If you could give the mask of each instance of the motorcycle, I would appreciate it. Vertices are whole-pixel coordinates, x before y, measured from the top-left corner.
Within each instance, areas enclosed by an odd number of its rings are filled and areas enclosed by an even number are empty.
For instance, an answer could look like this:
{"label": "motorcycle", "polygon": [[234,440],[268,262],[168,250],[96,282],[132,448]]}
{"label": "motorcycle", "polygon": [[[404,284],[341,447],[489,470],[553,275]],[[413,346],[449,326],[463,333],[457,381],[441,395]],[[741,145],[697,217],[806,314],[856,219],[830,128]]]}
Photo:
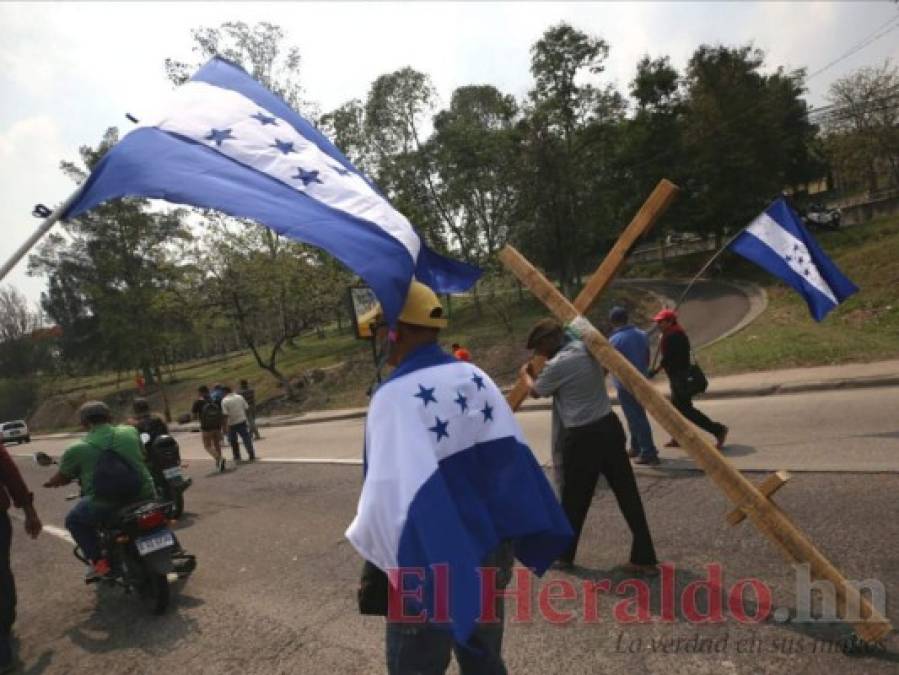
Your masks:
{"label": "motorcycle", "polygon": [[[136,593],[146,608],[156,615],[164,613],[170,601],[169,575],[174,574],[180,579],[187,579],[197,567],[196,556],[186,552],[169,526],[167,514],[171,504],[154,500],[130,503],[119,509],[97,528],[101,551],[110,564],[110,573],[102,577],[86,578],[85,583],[104,583],[122,586],[127,594]],[[58,463],[44,452],[34,454],[35,461],[43,467]],[[77,544],[73,552],[76,558],[86,565],[91,565]]]}
{"label": "motorcycle", "polygon": [[160,435],[151,440],[150,434],[144,432],[139,435],[146,450],[147,463],[151,473],[157,493],[160,497],[171,504],[168,515],[171,519],[178,519],[184,511],[184,493],[192,484],[192,479],[184,476],[181,461],[179,445],[173,437],[167,434]]}

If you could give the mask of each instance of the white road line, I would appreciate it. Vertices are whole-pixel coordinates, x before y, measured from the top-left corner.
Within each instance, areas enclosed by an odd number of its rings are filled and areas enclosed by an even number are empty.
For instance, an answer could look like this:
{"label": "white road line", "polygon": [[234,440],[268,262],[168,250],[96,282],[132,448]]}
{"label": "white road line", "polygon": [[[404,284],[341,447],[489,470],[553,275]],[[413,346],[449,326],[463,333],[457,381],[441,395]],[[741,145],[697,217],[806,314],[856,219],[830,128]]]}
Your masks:
{"label": "white road line", "polygon": [[[74,544],[74,541],[69,532],[65,529],[54,526],[45,524],[43,527],[42,533],[46,533],[50,535],[61,539],[69,543]],[[17,513],[10,513],[9,515],[17,520],[24,522],[24,517]]]}

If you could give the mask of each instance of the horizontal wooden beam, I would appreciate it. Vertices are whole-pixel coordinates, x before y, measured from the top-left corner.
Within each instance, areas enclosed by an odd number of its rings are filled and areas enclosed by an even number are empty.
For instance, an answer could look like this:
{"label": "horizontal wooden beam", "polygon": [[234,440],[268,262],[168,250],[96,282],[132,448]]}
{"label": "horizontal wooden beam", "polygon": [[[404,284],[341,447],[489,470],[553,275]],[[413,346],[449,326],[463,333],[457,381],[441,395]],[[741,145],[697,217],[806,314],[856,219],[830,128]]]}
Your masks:
{"label": "horizontal wooden beam", "polygon": [[[769,498],[787,482],[791,477],[788,471],[782,470],[767,477],[758,486],[758,490],[765,496]],[[729,525],[735,526],[742,522],[746,517],[745,507],[740,507],[731,511],[726,518]]]}
{"label": "horizontal wooden beam", "polygon": [[667,398],[657,391],[640,372],[608,342],[548,280],[511,246],[506,246],[499,254],[500,259],[563,324],[571,324],[579,333],[592,355],[609,371],[614,374],[645,408],[677,441],[731,501],[735,506],[745,508],[749,520],[777,546],[790,562],[809,564],[812,578],[830,581],[836,589],[838,614],[854,628],[860,638],[871,643],[881,640],[892,631],[892,626],[855,587],[848,583],[843,576],[781,510],[749,481],[677,411]]}

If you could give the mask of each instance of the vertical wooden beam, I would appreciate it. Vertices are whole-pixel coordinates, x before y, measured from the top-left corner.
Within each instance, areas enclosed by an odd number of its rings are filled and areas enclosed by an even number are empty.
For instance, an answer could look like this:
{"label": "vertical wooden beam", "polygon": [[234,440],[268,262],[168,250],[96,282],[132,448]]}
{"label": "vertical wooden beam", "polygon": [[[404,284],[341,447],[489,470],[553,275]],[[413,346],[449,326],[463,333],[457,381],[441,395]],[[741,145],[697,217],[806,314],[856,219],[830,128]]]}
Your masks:
{"label": "vertical wooden beam", "polygon": [[[667,209],[679,191],[678,186],[663,178],[657,185],[632,220],[619,237],[615,244],[574,301],[574,305],[581,314],[585,314],[614,279],[624,262],[630,249],[642,235],[646,233]],[[520,377],[507,396],[507,401],[513,410],[517,410],[530,393],[524,380]],[[546,362],[539,356],[531,360],[534,373],[538,375]]]}
{"label": "vertical wooden beam", "polygon": [[613,373],[651,414],[678,442],[733,503],[744,511],[753,524],[775,544],[789,561],[809,564],[812,578],[830,581],[837,594],[837,609],[841,617],[854,628],[859,637],[868,642],[876,642],[892,631],[892,625],[841,574],[815,547],[781,510],[749,481],[686,420],[663,395],[656,391],[646,378],[602,336],[558,290],[515,249],[507,245],[499,254],[500,259],[550,310],[563,323],[573,325],[594,357],[608,370]]}

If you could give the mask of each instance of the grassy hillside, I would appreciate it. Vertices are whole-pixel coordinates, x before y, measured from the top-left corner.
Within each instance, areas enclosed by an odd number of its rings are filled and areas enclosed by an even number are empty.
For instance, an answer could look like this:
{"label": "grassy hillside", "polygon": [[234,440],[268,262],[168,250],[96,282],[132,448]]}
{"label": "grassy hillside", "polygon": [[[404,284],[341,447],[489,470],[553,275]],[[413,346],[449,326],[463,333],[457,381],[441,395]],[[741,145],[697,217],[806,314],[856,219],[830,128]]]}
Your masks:
{"label": "grassy hillside", "polygon": [[[759,268],[737,256],[726,254],[712,276],[755,281],[767,289],[770,303],[767,311],[745,330],[700,352],[700,360],[710,373],[717,374],[899,357],[899,216],[831,233],[816,233],[823,248],[862,290],[819,324],[811,319],[804,303],[796,293]],[[243,377],[251,381],[264,411],[277,413],[362,406],[367,402],[366,392],[375,375],[368,343],[332,329],[322,337],[307,335],[286,349],[278,367],[294,380],[317,369],[318,380],[301,386],[301,401],[286,401],[275,379],[258,367],[249,353],[236,353],[210,360],[179,364],[166,387],[174,417],[189,410],[198,384],[235,383]],[[469,297],[452,298],[450,328],[443,333],[444,346],[458,341],[470,349],[476,362],[502,384],[511,383],[527,354],[523,344],[530,324],[547,313],[526,293],[509,290],[490,299],[484,297],[480,317]],[[131,379],[116,382],[114,373],[43,383],[43,403],[31,418],[32,425],[42,430],[71,427],[78,404],[90,398],[104,399],[125,415],[135,393]],[[647,324],[656,302],[637,290],[614,290],[608,293],[589,316],[600,329],[607,329],[605,318],[612,303],[628,305],[640,323]],[[625,275],[635,277],[690,277],[709,256],[708,252],[667,261],[630,267]],[[161,395],[151,391],[150,399],[155,408],[162,409]]]}

